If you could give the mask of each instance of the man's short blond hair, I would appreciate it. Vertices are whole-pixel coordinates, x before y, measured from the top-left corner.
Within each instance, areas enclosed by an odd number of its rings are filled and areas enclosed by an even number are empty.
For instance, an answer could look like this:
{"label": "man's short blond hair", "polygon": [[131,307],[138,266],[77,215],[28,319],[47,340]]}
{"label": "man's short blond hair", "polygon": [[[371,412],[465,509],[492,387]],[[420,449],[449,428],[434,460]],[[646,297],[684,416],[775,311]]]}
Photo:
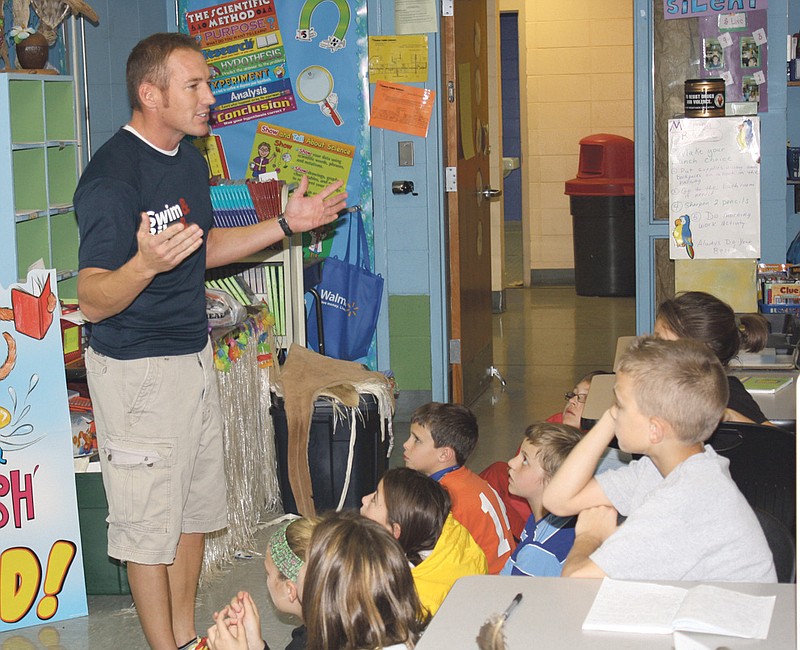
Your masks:
{"label": "man's short blond hair", "polygon": [[153,34],[141,40],[133,49],[128,58],[126,68],[126,84],[130,106],[132,110],[141,110],[142,106],[139,97],[139,89],[142,83],[151,83],[162,91],[166,91],[169,85],[169,72],[167,64],[170,55],[177,50],[183,49],[203,53],[196,40],[187,35],[175,32]]}
{"label": "man's short blond hair", "polygon": [[659,417],[670,424],[679,440],[688,445],[706,441],[713,433],[723,416],[728,401],[729,391],[728,381],[721,363],[709,348],[702,343],[691,339],[663,340],[648,336],[637,338],[620,360],[617,372],[630,378],[633,389],[633,396],[640,411],[647,417]]}

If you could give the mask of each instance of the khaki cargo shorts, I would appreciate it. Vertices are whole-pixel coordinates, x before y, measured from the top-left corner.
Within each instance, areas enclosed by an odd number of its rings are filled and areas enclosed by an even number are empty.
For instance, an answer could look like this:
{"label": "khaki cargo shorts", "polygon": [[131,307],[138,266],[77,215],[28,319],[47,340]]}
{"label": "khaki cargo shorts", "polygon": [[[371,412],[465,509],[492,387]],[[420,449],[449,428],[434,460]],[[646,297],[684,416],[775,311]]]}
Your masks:
{"label": "khaki cargo shorts", "polygon": [[227,526],[227,517],[222,424],[217,383],[210,343],[198,354],[128,360],[117,360],[100,354],[89,348],[86,357],[87,378],[94,411],[103,481],[109,505],[108,555],[121,560],[145,564],[170,564],[174,560],[180,535],[184,533],[208,533]]}

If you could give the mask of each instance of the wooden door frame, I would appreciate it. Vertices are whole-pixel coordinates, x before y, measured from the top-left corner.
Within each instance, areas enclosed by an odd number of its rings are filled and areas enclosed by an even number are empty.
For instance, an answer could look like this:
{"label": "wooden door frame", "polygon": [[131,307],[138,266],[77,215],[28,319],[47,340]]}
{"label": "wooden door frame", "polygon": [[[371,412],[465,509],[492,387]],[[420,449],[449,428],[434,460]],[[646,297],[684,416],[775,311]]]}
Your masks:
{"label": "wooden door frame", "polygon": [[[461,336],[460,302],[452,300],[452,294],[460,295],[461,290],[460,277],[460,259],[449,254],[451,241],[459,239],[460,233],[458,202],[458,193],[447,191],[447,181],[445,177],[445,217],[447,221],[447,239],[444,248],[447,261],[446,265],[445,294],[448,338],[445,339],[445,352],[448,361],[449,393],[450,401],[461,403],[463,398],[462,363],[452,363],[453,352],[451,341],[460,340]],[[457,167],[458,159],[457,138],[448,138],[446,134],[449,129],[457,126],[456,77],[455,44],[455,18],[451,15],[442,17],[441,24],[442,46],[442,97],[444,134],[443,143],[444,167]]]}
{"label": "wooden door frame", "polygon": [[[447,325],[446,348],[450,400],[459,403],[474,399],[483,392],[491,380],[489,370],[493,362],[491,322],[494,256],[494,233],[499,227],[496,222],[503,216],[501,210],[492,210],[492,203],[487,196],[478,224],[478,240],[482,237],[487,241],[476,261],[485,272],[486,286],[479,289],[486,302],[474,314],[472,310],[476,307],[473,269],[468,259],[461,259],[465,251],[463,237],[473,235],[472,231],[462,232],[462,226],[468,228],[472,225],[462,221],[467,216],[459,211],[465,209],[465,191],[471,191],[467,177],[462,178],[467,159],[459,160],[460,141],[465,135],[461,130],[458,101],[460,68],[457,42],[464,34],[456,34],[456,15],[441,16],[442,98],[443,137],[442,148],[445,171],[444,216],[447,220],[445,231],[447,238],[444,248],[445,256]],[[489,42],[496,48],[497,41],[487,36],[499,21],[499,14],[494,13],[495,0],[477,0],[486,14],[482,16],[481,53],[485,89],[483,97],[485,116],[481,122],[484,128],[497,129],[497,124],[492,122],[489,64],[499,66],[497,58],[489,55]],[[485,142],[475,154],[483,185],[478,192],[497,186],[492,182],[502,177],[499,148],[488,153],[484,148]],[[476,327],[488,334],[488,341],[476,334]],[[456,178],[448,178],[448,170],[456,170]],[[465,290],[469,299],[465,302]]]}

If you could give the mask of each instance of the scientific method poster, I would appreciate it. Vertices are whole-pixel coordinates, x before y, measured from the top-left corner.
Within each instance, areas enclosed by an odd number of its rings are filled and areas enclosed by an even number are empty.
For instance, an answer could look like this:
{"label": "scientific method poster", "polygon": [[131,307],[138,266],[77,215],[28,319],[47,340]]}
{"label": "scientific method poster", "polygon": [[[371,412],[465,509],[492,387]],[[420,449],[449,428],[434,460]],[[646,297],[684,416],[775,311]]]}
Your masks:
{"label": "scientific method poster", "polygon": [[719,118],[691,118],[670,120],[668,127],[669,141],[669,181],[670,259],[701,259],[760,258],[760,124],[757,116]]}
{"label": "scientific method poster", "polygon": [[0,541],[0,632],[22,627],[86,615],[87,609],[75,486],[71,422],[68,410],[55,271],[31,271],[26,282],[0,288]]}
{"label": "scientific method poster", "polygon": [[[207,0],[179,0],[180,29],[197,39],[212,70],[212,89],[216,98],[212,120],[213,133],[219,138],[230,178],[252,178],[251,162],[258,156],[259,124],[266,123],[278,129],[294,130],[352,153],[346,187],[349,205],[359,204],[363,206],[369,233],[371,229],[371,188],[368,114],[367,21],[365,0],[253,0],[211,3]],[[289,153],[272,149],[263,157],[281,179],[291,180],[288,166],[273,164],[272,157]]]}

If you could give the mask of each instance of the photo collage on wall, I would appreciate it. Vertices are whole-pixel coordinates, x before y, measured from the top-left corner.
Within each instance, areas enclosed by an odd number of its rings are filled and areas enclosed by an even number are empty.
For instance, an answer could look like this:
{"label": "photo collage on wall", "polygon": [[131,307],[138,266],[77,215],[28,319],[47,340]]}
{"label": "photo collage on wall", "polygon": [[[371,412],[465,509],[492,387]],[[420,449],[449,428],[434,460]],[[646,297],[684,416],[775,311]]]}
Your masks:
{"label": "photo collage on wall", "polygon": [[705,78],[722,78],[725,83],[726,102],[757,102],[759,111],[767,111],[767,22],[766,9],[752,11],[704,16],[699,18],[699,31],[701,39],[702,69],[701,76]]}

